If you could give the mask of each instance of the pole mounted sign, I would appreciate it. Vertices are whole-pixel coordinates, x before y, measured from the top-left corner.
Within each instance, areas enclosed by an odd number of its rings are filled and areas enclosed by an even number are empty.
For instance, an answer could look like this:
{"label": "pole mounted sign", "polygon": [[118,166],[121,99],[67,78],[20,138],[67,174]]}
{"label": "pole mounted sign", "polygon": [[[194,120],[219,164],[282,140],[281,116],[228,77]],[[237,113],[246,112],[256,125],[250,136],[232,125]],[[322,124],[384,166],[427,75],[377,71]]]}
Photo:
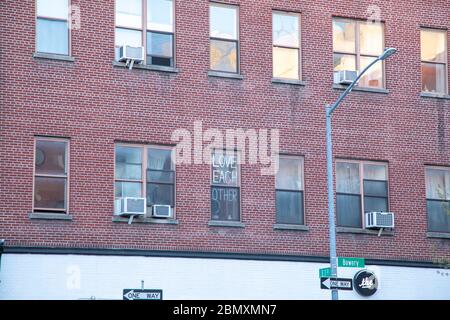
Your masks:
{"label": "pole mounted sign", "polygon": [[329,267],[327,268],[325,268],[319,269],[319,278],[330,278],[331,276],[331,268]]}
{"label": "pole mounted sign", "polygon": [[364,258],[352,258],[338,257],[338,267],[357,268],[365,268],[365,262]]}
{"label": "pole mounted sign", "polygon": [[353,280],[354,282],[355,290],[361,295],[367,297],[371,296],[375,294],[378,288],[378,280],[374,272],[367,270],[360,270],[355,276]]}
{"label": "pole mounted sign", "polygon": [[336,278],[321,278],[320,283],[321,281],[321,289],[334,290],[345,290],[352,291],[353,289],[353,284],[352,279]]}
{"label": "pole mounted sign", "polygon": [[148,289],[124,289],[123,292],[123,300],[162,300],[163,292],[162,290]]}

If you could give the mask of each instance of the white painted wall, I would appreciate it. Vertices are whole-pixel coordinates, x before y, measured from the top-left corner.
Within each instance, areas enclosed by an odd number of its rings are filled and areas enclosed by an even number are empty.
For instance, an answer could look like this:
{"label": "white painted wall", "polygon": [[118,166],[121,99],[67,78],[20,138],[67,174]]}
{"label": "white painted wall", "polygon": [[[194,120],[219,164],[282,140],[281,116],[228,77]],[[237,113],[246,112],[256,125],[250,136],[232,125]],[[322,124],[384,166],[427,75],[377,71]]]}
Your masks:
{"label": "white painted wall", "polygon": [[[327,267],[327,264],[313,263],[210,259],[106,256],[67,255],[4,254],[1,261],[0,278],[0,299],[84,299],[94,297],[98,299],[122,299],[122,289],[139,289],[144,279],[146,289],[163,289],[164,299],[243,299],[275,300],[280,299],[330,299],[330,291],[320,289],[318,269]],[[450,271],[434,269],[375,266],[366,267],[375,272],[379,280],[379,291],[369,299],[450,299]],[[340,291],[340,299],[364,299],[355,292]],[[358,269],[340,269],[338,276],[352,278]]]}

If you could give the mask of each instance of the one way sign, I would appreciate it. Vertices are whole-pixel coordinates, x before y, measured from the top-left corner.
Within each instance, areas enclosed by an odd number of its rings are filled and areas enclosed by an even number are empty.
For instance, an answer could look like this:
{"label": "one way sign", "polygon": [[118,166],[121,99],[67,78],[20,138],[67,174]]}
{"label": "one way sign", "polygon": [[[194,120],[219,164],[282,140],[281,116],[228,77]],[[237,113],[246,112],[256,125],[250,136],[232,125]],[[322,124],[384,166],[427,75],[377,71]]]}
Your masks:
{"label": "one way sign", "polygon": [[162,300],[162,294],[163,294],[162,290],[146,289],[124,289],[123,292],[123,300]]}
{"label": "one way sign", "polygon": [[334,289],[341,290],[347,290],[352,291],[353,289],[353,284],[352,279],[334,278],[321,278],[320,283],[321,281],[321,289],[325,289],[330,290]]}

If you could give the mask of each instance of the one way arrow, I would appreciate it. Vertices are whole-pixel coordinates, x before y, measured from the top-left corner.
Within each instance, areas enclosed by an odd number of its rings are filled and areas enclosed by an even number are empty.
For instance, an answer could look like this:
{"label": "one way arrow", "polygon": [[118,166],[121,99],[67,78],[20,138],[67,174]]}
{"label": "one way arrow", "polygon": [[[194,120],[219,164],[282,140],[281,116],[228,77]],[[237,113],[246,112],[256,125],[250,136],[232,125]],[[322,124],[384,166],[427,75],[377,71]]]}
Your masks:
{"label": "one way arrow", "polygon": [[326,278],[325,281],[322,281],[322,285],[323,285],[328,289],[330,289],[331,285],[331,281],[330,278]]}

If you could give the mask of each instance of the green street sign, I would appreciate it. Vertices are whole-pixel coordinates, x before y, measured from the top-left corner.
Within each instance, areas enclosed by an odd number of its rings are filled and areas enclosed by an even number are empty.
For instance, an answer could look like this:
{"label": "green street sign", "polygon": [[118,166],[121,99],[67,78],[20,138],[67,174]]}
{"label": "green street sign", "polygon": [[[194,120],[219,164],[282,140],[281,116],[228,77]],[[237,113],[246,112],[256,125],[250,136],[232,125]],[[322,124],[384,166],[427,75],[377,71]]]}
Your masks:
{"label": "green street sign", "polygon": [[322,278],[327,278],[331,277],[331,268],[328,267],[328,268],[319,269],[319,277]]}
{"label": "green street sign", "polygon": [[352,258],[338,257],[338,267],[357,268],[365,268],[365,262],[364,258]]}

